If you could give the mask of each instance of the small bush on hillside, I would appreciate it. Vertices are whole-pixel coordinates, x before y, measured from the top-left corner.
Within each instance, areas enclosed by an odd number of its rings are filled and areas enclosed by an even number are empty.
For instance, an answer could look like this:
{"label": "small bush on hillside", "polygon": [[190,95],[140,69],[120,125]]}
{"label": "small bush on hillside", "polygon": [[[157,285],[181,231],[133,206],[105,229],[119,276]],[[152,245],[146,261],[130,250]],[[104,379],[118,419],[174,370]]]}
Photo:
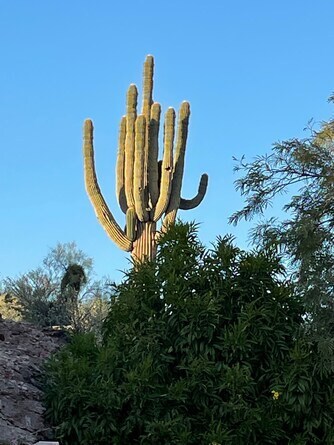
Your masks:
{"label": "small bush on hillside", "polygon": [[228,444],[232,445],[259,444],[334,444],[334,437],[332,424],[334,409],[332,377],[318,366],[316,352],[303,329],[303,306],[284,276],[284,270],[278,259],[269,252],[247,253],[236,248],[229,237],[219,239],[209,252],[199,243],[194,225],[182,224],[169,231],[162,239],[156,260],[133,268],[119,287],[104,325],[104,342],[99,346],[92,335],[74,336],[71,344],[51,359],[46,368],[45,397],[48,418],[55,427],[62,444],[93,445],[155,444],[192,445]]}
{"label": "small bush on hillside", "polygon": [[98,334],[101,329],[102,321],[107,314],[108,304],[112,291],[112,285],[108,280],[93,281],[93,261],[73,243],[59,244],[52,249],[43,261],[43,266],[14,278],[7,277],[0,283],[3,290],[0,294],[0,313],[6,318],[29,322],[40,327],[55,326],[53,325],[68,326],[73,332],[93,331]]}
{"label": "small bush on hillside", "polygon": [[0,313],[2,318],[9,319],[16,321],[20,321],[22,318],[21,316],[22,308],[17,298],[16,298],[9,294],[5,292],[1,293],[1,290],[0,293]]}

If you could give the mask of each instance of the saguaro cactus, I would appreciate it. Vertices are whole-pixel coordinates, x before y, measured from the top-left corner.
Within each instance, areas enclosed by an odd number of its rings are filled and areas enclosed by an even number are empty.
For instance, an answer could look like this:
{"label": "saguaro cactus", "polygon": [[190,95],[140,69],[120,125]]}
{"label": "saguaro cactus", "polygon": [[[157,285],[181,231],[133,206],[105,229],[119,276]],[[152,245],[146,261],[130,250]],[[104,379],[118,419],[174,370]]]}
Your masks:
{"label": "saguaro cactus", "polygon": [[168,109],[165,115],[162,161],[158,161],[159,147],[159,133],[161,106],[152,99],[154,59],[150,55],[145,59],[143,77],[143,93],[141,114],[137,115],[137,101],[138,93],[135,85],[130,85],[127,94],[126,115],[122,117],[120,125],[116,174],[116,192],[120,207],[126,215],[126,225],[124,230],[117,224],[104,199],[98,184],[94,162],[93,135],[93,122],[88,118],[84,124],[84,142],[83,146],[85,181],[86,189],[98,219],[110,238],[123,250],[131,252],[134,260],[152,259],[156,254],[157,221],[163,218],[161,230],[167,230],[169,225],[174,223],[178,209],[188,210],[198,206],[204,197],[207,188],[208,176],[204,173],[200,180],[197,196],[189,200],[180,197],[184,167],[184,162],[190,112],[189,102],[182,103],[179,111],[177,129],[175,138],[175,112],[173,108]]}

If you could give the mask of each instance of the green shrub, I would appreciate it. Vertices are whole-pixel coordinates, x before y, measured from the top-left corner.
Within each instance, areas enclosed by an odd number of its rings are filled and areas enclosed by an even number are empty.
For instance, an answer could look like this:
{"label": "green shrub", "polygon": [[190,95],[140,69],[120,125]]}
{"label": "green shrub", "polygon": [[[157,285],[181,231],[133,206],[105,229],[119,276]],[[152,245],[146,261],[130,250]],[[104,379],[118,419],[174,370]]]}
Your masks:
{"label": "green shrub", "polygon": [[113,286],[109,279],[104,279],[94,282],[92,278],[93,273],[92,260],[72,242],[63,244],[58,243],[44,259],[41,267],[30,271],[15,278],[8,277],[0,282],[0,312],[4,318],[9,318],[19,321],[29,322],[39,327],[64,326],[75,332],[85,332],[94,331],[98,336],[101,330],[102,322],[107,314],[108,303]]}
{"label": "green shrub", "polygon": [[45,396],[48,418],[55,427],[62,444],[92,445],[157,444],[193,445],[228,444],[232,445],[259,444],[332,444],[334,440],[332,424],[334,409],[332,377],[318,365],[315,349],[303,329],[303,306],[284,276],[284,270],[278,259],[269,252],[246,253],[233,246],[231,238],[220,238],[209,252],[199,243],[194,225],[180,224],[162,237],[156,260],[133,268],[119,287],[104,325],[104,341],[97,345],[92,335],[74,336],[71,344],[51,359],[46,367]]}

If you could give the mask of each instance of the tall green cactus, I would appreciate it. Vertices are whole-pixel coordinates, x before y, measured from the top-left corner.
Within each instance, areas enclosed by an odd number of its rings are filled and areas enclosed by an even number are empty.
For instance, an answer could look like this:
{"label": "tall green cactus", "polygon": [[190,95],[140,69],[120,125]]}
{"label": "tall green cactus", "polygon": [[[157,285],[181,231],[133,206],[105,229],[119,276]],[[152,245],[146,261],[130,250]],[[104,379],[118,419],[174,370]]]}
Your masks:
{"label": "tall green cactus", "polygon": [[208,175],[202,174],[197,195],[189,201],[180,197],[181,190],[190,110],[189,102],[182,102],[178,116],[177,133],[175,139],[175,111],[170,107],[165,114],[163,148],[163,159],[158,162],[159,143],[158,145],[161,107],[152,99],[154,59],[149,55],[144,62],[142,112],[137,116],[137,87],[131,84],[127,92],[126,115],[122,117],[120,125],[116,175],[116,193],[121,210],[126,214],[126,226],[124,230],[117,224],[102,195],[97,180],[94,161],[93,136],[93,123],[88,118],[84,124],[84,168],[86,189],[98,219],[109,236],[122,250],[131,251],[134,259],[154,258],[156,251],[156,241],[158,234],[156,223],[163,217],[161,231],[167,230],[168,226],[174,223],[178,209],[188,210],[198,206],[203,199],[207,189]]}

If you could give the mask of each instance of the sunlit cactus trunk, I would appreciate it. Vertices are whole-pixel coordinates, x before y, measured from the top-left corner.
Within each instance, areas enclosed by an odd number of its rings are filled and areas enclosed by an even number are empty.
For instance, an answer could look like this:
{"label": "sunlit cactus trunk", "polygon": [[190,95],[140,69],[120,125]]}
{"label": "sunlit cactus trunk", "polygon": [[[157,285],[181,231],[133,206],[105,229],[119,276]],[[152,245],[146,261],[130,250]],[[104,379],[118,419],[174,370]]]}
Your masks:
{"label": "sunlit cactus trunk", "polygon": [[156,248],[157,250],[156,241],[156,222],[149,221],[144,223],[140,222],[138,224],[137,231],[137,235],[136,239],[133,244],[132,256],[134,260],[138,261],[147,260],[153,260],[156,254]]}
{"label": "sunlit cactus trunk", "polygon": [[142,108],[141,114],[137,114],[137,104],[138,94],[136,86],[132,84],[128,89],[126,101],[126,115],[122,117],[120,125],[116,173],[116,194],[121,209],[126,216],[126,227],[123,231],[114,218],[105,201],[99,187],[94,164],[93,131],[93,122],[86,119],[84,127],[84,165],[86,189],[98,219],[110,238],[123,250],[130,251],[137,262],[146,259],[152,260],[156,256],[157,222],[162,219],[161,231],[166,231],[175,221],[178,209],[189,210],[199,205],[205,196],[209,176],[202,174],[197,195],[191,199],[181,199],[181,193],[190,110],[189,102],[182,102],[177,118],[174,108],[168,108],[165,114],[162,158],[159,162],[159,137],[161,108],[159,103],[153,101],[153,81],[154,61],[152,56],[147,56],[144,64]]}

